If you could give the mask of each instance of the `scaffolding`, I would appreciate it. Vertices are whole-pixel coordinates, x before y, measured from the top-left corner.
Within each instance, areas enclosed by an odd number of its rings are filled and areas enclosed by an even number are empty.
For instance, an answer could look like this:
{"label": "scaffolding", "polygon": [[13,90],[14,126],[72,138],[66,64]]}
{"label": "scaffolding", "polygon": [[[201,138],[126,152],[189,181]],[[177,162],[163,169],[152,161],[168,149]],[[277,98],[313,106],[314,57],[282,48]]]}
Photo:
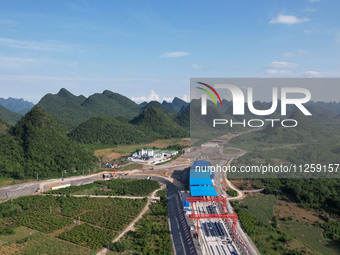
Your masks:
{"label": "scaffolding", "polygon": [[[191,209],[192,213],[189,216],[190,219],[196,219],[197,221],[197,225],[196,229],[197,233],[197,238],[199,238],[199,220],[202,219],[233,219],[232,230],[234,237],[236,236],[236,229],[238,217],[236,213],[230,214],[227,213],[226,208],[226,198],[220,197],[189,197],[185,199],[187,200],[185,201],[191,202]],[[193,208],[193,202],[220,202],[222,203],[224,212],[222,213],[215,213],[203,214],[201,213],[195,214]]]}

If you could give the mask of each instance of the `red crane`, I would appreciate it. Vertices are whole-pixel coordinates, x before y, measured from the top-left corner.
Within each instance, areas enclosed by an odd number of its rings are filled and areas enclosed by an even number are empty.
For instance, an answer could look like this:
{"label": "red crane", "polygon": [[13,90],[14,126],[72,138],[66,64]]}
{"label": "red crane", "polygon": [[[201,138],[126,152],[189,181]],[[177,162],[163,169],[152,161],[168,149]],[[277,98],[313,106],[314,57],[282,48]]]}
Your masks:
{"label": "red crane", "polygon": [[191,202],[220,202],[222,203],[224,212],[226,212],[226,198],[220,197],[188,197],[187,196],[186,201]]}
{"label": "red crane", "polygon": [[[235,237],[238,217],[237,214],[228,214],[226,210],[226,198],[220,197],[188,197],[187,196],[186,201],[191,202],[191,208],[192,212],[189,216],[190,219],[196,219],[197,221],[197,229],[196,227],[197,233],[197,239],[199,236],[199,228],[198,224],[200,219],[232,219],[233,221],[232,230]],[[192,203],[194,202],[220,202],[224,205],[223,206],[224,213],[216,214],[217,213],[207,214],[203,214],[201,213],[197,214],[193,213],[193,208]]]}

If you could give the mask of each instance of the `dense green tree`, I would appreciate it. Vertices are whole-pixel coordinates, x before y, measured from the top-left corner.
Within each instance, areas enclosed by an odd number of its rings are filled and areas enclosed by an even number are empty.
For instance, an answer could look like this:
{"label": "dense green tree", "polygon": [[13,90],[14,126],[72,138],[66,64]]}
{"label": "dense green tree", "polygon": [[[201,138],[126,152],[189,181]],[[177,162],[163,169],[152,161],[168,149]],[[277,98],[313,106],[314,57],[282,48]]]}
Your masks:
{"label": "dense green tree", "polygon": [[184,128],[180,126],[175,122],[165,113],[157,108],[151,107],[144,110],[140,115],[133,119],[130,123],[136,125],[141,130],[145,132],[153,132],[154,138],[163,138],[184,137],[188,137],[188,132]]}
{"label": "dense green tree", "polygon": [[88,152],[79,145],[71,141],[60,129],[57,123],[43,108],[35,107],[20,120],[11,130],[0,135],[0,140],[1,144],[0,151],[0,175],[17,178],[30,177],[36,177],[37,175],[41,177],[59,177],[62,171],[66,170],[70,173],[78,169],[90,168],[95,159],[91,152]]}
{"label": "dense green tree", "polygon": [[0,119],[4,120],[11,124],[15,124],[19,119],[20,121],[21,116],[20,114],[13,112],[4,107],[5,106],[0,105]]}
{"label": "dense green tree", "polygon": [[136,144],[152,140],[152,133],[144,132],[140,131],[137,127],[126,122],[120,121],[116,119],[108,117],[96,117],[89,120],[83,123],[76,128],[68,135],[71,139],[82,143],[95,144],[110,144],[114,145],[131,144]]}

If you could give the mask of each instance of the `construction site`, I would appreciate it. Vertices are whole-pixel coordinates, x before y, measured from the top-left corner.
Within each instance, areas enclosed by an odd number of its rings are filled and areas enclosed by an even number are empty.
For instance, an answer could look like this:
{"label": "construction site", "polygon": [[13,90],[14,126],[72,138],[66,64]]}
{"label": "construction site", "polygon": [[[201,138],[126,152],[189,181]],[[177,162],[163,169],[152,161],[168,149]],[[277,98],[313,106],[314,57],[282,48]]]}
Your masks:
{"label": "construction site", "polygon": [[202,161],[195,161],[190,171],[189,180],[189,192],[182,192],[181,196],[183,204],[183,209],[186,213],[188,222],[195,230],[194,238],[198,240],[202,254],[223,255],[250,254],[243,243],[237,232],[238,217],[236,213],[231,212],[228,208],[227,203],[227,198],[222,196],[218,196],[214,186],[214,173],[209,170],[210,163],[207,161],[200,160]]}

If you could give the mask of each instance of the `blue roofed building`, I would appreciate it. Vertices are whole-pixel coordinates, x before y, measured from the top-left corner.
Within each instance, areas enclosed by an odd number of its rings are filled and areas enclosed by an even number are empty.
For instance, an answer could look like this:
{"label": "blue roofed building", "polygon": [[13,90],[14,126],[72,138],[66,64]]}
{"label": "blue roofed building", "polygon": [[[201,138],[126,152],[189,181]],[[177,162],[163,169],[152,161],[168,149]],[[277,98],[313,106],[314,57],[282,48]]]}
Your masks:
{"label": "blue roofed building", "polygon": [[212,186],[190,186],[190,192],[192,197],[196,197],[207,196],[217,197],[217,194],[214,187]]}
{"label": "blue roofed building", "polygon": [[190,170],[190,175],[189,184],[192,185],[213,185],[213,184],[210,172],[208,171],[197,171],[193,169]]}
{"label": "blue roofed building", "polygon": [[201,186],[199,185],[208,186],[212,186],[213,184],[212,179],[208,178],[190,178],[190,186]]}
{"label": "blue roofed building", "polygon": [[195,161],[193,164],[193,169],[190,170],[190,174],[189,181],[191,196],[217,196],[217,194],[213,185],[213,177],[214,177],[210,170],[208,168],[211,164],[207,161]]}

